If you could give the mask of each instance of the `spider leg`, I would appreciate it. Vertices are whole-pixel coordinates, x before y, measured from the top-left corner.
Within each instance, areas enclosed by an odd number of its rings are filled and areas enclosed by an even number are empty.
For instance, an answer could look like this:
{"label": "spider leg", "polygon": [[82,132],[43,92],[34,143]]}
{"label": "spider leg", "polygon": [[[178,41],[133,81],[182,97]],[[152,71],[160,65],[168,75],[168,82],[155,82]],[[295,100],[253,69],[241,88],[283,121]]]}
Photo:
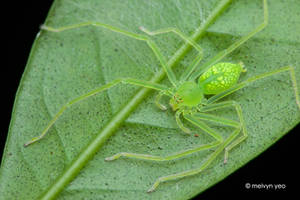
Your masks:
{"label": "spider leg", "polygon": [[145,41],[152,50],[157,58],[161,64],[166,73],[168,78],[174,87],[178,86],[177,85],[177,82],[176,77],[174,73],[171,69],[166,60],[157,46],[150,38],[144,35],[138,34],[124,30],[121,29],[110,25],[98,22],[90,21],[86,22],[85,22],[77,24],[55,28],[44,25],[41,26],[41,29],[53,32],[60,32],[77,28],[88,26],[92,26],[101,27],[109,30],[129,37],[138,40]]}
{"label": "spider leg", "polygon": [[197,126],[201,129],[207,133],[215,139],[221,143],[223,142],[223,140],[222,136],[217,133],[203,122],[198,119],[193,115],[184,115],[184,118],[193,124]]}
{"label": "spider leg", "polygon": [[139,159],[155,161],[167,161],[177,159],[183,157],[184,157],[193,153],[209,149],[214,147],[220,144],[220,142],[219,141],[215,141],[208,144],[205,144],[192,149],[188,149],[171,155],[165,156],[156,156],[145,154],[138,154],[134,153],[122,152],[116,154],[110,157],[105,158],[106,161],[110,161],[118,159],[121,157],[125,157]]}
{"label": "spider leg", "polygon": [[187,36],[183,33],[177,28],[171,28],[173,27],[160,29],[159,30],[151,31],[147,30],[145,27],[141,26],[142,27],[139,27],[141,31],[145,32],[147,34],[152,36],[167,33],[172,32],[176,34],[180,37],[186,42],[190,44],[192,46],[198,51],[202,58],[203,52],[203,51],[201,47],[193,40],[189,37]]}
{"label": "spider leg", "polygon": [[100,93],[120,83],[127,84],[129,84],[149,88],[160,91],[164,91],[166,95],[167,93],[168,95],[168,88],[165,86],[159,84],[146,81],[129,78],[121,78],[113,81],[93,90],[74,99],[70,101],[61,107],[60,109],[52,119],[47,126],[38,137],[34,137],[28,142],[24,144],[25,147],[40,140],[45,136],[48,131],[63,113],[65,110],[74,104]]}
{"label": "spider leg", "polygon": [[229,119],[221,117],[218,116],[205,113],[196,113],[192,115],[198,119],[207,121],[211,121],[212,122],[222,124],[220,125],[230,126],[234,128],[240,128],[240,123],[234,120]]}
{"label": "spider leg", "polygon": [[180,78],[179,81],[182,83],[186,81],[191,74],[195,69],[201,60],[202,58],[202,54],[198,54],[200,55],[197,55],[193,61],[187,68],[183,73]]}
{"label": "spider leg", "polygon": [[[239,126],[242,131],[242,135],[239,137],[225,148],[224,163],[227,163],[228,157],[228,152],[233,148],[242,142],[248,137],[248,133],[246,127],[242,112],[242,108],[241,107],[237,102],[233,101],[223,101],[225,102],[209,104],[201,109],[201,112],[206,112],[213,111],[227,107],[233,106],[235,109],[237,113],[239,120],[238,126]],[[228,122],[228,119],[224,120],[219,120],[220,117],[213,116],[212,119],[217,119],[216,122],[219,122],[225,125],[229,125],[232,123],[237,123],[237,122],[230,120]],[[200,114],[196,114],[197,117]],[[210,118],[209,118],[206,120],[210,120]]]}
{"label": "spider leg", "polygon": [[[171,155],[163,157],[164,156],[156,156],[144,154],[140,154],[123,152],[118,153],[112,156],[105,159],[106,161],[110,161],[115,160],[121,157],[126,157],[139,159],[157,161],[165,161],[177,159],[188,155],[197,152],[208,149],[210,149],[219,145],[223,142],[223,138],[215,131],[209,127],[204,123],[200,121],[194,117],[190,115],[185,115],[184,117],[197,126],[205,132],[212,136],[215,140],[215,141],[208,144],[205,144],[192,149],[185,150],[181,152]],[[237,126],[237,122],[234,122],[236,123],[232,126]]]}
{"label": "spider leg", "polygon": [[185,81],[188,76],[190,75],[197,65],[201,60],[203,56],[203,51],[201,47],[193,40],[189,37],[183,33],[177,28],[171,28],[173,27],[160,29],[154,31],[150,31],[146,29],[147,28],[140,26],[142,27],[139,27],[141,31],[145,32],[147,34],[152,36],[172,32],[179,36],[180,37],[187,43],[188,43],[195,48],[198,52],[198,54],[195,59],[192,63],[182,75],[180,79],[181,81]]}
{"label": "spider leg", "polygon": [[150,31],[148,30],[144,27],[140,27],[140,30],[144,32],[149,35],[153,36],[155,35],[167,33],[172,32],[176,34],[180,37],[187,43],[188,43],[195,48],[198,52],[198,54],[192,63],[183,73],[180,78],[180,81],[183,82],[187,79],[197,66],[201,60],[203,56],[203,51],[201,47],[193,40],[180,31],[179,29],[175,28],[165,28],[153,31]]}
{"label": "spider leg", "polygon": [[[185,150],[181,152],[171,155],[163,157],[161,156],[155,156],[143,154],[139,154],[123,152],[114,155],[105,159],[106,161],[110,161],[115,160],[121,157],[125,157],[139,159],[155,161],[165,161],[177,159],[191,154],[197,152],[204,150],[213,148],[218,147],[208,158],[203,164],[200,168],[190,170],[158,178],[151,188],[147,192],[152,192],[157,188],[160,183],[171,180],[182,178],[188,176],[197,174],[201,172],[225,149],[227,145],[231,143],[239,133],[241,128],[239,123],[233,120],[228,119],[207,114],[201,113],[202,114],[188,115],[184,115],[185,120],[186,119],[213,137],[216,141],[191,149]],[[227,139],[223,142],[223,138],[216,132],[204,123],[196,118],[200,118],[206,120],[213,121],[236,128]],[[227,105],[219,105],[220,108],[231,105],[229,101]]]}
{"label": "spider leg", "polygon": [[236,129],[222,144],[218,146],[218,147],[204,162],[201,167],[193,169],[178,173],[169,175],[167,176],[159,177],[152,186],[147,192],[152,192],[158,187],[160,183],[177,179],[182,178],[189,176],[198,174],[200,173],[208,167],[211,163],[211,162],[215,160],[215,159],[224,149],[231,141],[233,141],[240,131],[239,129]]}
{"label": "spider leg", "polygon": [[163,91],[159,92],[156,96],[155,101],[156,106],[160,109],[164,111],[167,110],[167,107],[164,105],[160,103],[160,100],[163,95],[165,95],[165,92],[161,92]]}
{"label": "spider leg", "polygon": [[182,131],[188,134],[189,134],[191,133],[190,129],[186,128],[183,124],[180,118],[181,113],[182,115],[182,110],[177,110],[179,111],[176,111],[175,115],[175,119],[177,124]]}
{"label": "spider leg", "polygon": [[267,26],[268,22],[268,11],[267,0],[263,0],[264,20],[262,23],[253,30],[246,35],[241,38],[226,49],[217,54],[212,58],[208,61],[202,65],[201,64],[201,69],[199,69],[192,74],[189,79],[191,80],[195,80],[198,77],[210,67],[218,62],[233,51],[244,43],[256,34],[262,30]]}

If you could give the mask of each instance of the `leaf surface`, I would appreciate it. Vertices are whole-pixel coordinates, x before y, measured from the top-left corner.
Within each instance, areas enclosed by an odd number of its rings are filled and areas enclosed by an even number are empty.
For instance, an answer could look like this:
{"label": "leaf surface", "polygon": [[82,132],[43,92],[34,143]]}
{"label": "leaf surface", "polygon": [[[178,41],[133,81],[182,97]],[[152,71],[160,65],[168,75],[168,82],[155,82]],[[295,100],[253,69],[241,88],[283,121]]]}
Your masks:
{"label": "leaf surface", "polygon": [[[0,190],[3,199],[34,199],[47,189],[81,151],[99,132],[104,125],[136,94],[139,88],[135,86],[119,85],[107,91],[79,103],[69,108],[55,124],[43,140],[27,148],[22,145],[31,138],[38,135],[61,107],[67,102],[89,91],[120,77],[129,77],[148,81],[161,67],[153,53],[145,42],[134,40],[116,33],[96,27],[85,27],[58,33],[42,32],[35,42],[18,90],[0,173]],[[249,138],[230,152],[228,163],[224,166],[222,154],[201,174],[182,179],[161,184],[154,193],[149,194],[145,193],[158,177],[199,167],[211,151],[201,152],[178,160],[158,163],[133,159],[121,159],[111,162],[105,162],[104,158],[119,152],[130,152],[157,155],[167,155],[213,141],[210,137],[191,125],[187,124],[199,137],[187,136],[177,127],[173,112],[169,109],[165,112],[160,111],[154,103],[156,93],[150,93],[98,152],[74,180],[63,191],[57,199],[188,199],[192,197],[218,182],[261,153],[300,122],[300,113],[297,108],[289,73],[281,73],[257,82],[227,97],[226,100],[236,100],[242,107]],[[176,0],[127,1],[115,0],[59,1],[55,1],[47,19],[47,25],[57,27],[88,21],[97,21],[112,25],[132,32],[139,33],[138,27],[142,25],[151,30],[170,27],[176,27],[190,36],[207,18],[220,1]],[[240,79],[245,80],[250,77],[288,65],[295,67],[299,85],[300,64],[298,60],[300,56],[300,19],[299,15],[300,5],[297,1],[269,1],[269,24],[265,30],[258,34],[228,56],[223,61],[236,62],[243,61],[248,70]],[[204,50],[204,62],[259,25],[263,21],[262,1],[234,1],[208,30],[206,35],[198,42]],[[169,59],[184,42],[174,34],[165,34],[154,38],[164,55]],[[197,51],[191,50],[174,69],[178,77],[191,61]],[[215,112],[215,115],[236,119],[234,109]],[[208,124],[226,138],[232,130],[213,124]],[[161,84],[171,86],[166,78]],[[161,100],[167,105],[168,98]]]}

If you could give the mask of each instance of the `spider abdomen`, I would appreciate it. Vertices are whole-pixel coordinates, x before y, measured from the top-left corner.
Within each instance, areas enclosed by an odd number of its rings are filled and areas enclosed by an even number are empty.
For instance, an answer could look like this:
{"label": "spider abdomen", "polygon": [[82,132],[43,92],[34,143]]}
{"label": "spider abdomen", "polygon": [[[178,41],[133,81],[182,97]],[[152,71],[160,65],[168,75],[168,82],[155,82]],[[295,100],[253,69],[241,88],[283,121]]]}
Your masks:
{"label": "spider abdomen", "polygon": [[198,82],[200,87],[204,88],[203,89],[204,94],[217,94],[228,89],[237,83],[238,80],[242,71],[244,71],[242,62],[238,64],[228,63],[217,63],[210,68],[200,76]]}

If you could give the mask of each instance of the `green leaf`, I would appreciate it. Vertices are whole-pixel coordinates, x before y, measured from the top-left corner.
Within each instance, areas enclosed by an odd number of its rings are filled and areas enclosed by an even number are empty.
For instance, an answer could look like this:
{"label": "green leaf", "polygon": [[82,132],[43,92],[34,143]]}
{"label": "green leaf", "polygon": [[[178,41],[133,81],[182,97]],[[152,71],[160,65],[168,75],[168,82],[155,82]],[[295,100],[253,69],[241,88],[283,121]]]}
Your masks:
{"label": "green leaf", "polygon": [[[64,175],[64,171],[99,132],[138,91],[138,86],[119,85],[107,91],[79,103],[69,108],[55,124],[44,139],[24,149],[23,144],[35,136],[39,135],[59,109],[67,102],[89,91],[120,77],[130,77],[149,81],[162,67],[145,42],[134,40],[113,32],[94,27],[86,27],[58,33],[54,33],[42,31],[33,46],[16,98],[8,138],[2,160],[0,175],[0,190],[3,199],[35,199],[55,182],[57,178]],[[220,181],[261,153],[300,122],[300,113],[297,107],[289,73],[281,73],[257,82],[225,98],[236,101],[241,104],[249,135],[247,140],[231,151],[227,165],[223,165],[223,155],[218,156],[216,160],[201,174],[161,184],[154,193],[145,193],[158,177],[198,167],[212,151],[198,153],[179,160],[158,163],[133,159],[121,159],[111,162],[105,162],[104,158],[119,152],[130,152],[157,155],[167,155],[211,141],[211,138],[194,127],[190,127],[199,137],[187,136],[178,128],[174,119],[174,113],[169,109],[165,112],[160,111],[154,104],[155,93],[151,92],[114,133],[80,172],[78,176],[61,192],[58,199],[188,199]],[[133,32],[140,33],[138,27],[142,25],[150,30],[169,27],[176,27],[190,36],[207,18],[220,1],[176,0],[127,1],[121,0],[112,1],[108,0],[62,1],[55,1],[47,19],[47,25],[57,27],[93,20],[112,25]],[[240,79],[245,80],[250,77],[288,65],[295,67],[299,85],[300,65],[298,59],[300,55],[300,19],[299,14],[300,4],[295,1],[269,1],[269,26],[223,60],[233,62],[243,61],[248,71]],[[260,24],[263,20],[262,1],[234,1],[207,31],[199,43],[204,49],[205,58],[202,63],[225,48]],[[168,59],[185,43],[172,33],[154,37],[155,41]],[[192,49],[175,67],[175,71],[178,77],[192,60],[196,52]],[[235,111],[231,109],[214,113],[220,116],[236,119]],[[232,130],[209,124],[226,137]],[[169,86],[169,82],[165,79],[161,82]],[[166,97],[162,102],[169,103]]]}

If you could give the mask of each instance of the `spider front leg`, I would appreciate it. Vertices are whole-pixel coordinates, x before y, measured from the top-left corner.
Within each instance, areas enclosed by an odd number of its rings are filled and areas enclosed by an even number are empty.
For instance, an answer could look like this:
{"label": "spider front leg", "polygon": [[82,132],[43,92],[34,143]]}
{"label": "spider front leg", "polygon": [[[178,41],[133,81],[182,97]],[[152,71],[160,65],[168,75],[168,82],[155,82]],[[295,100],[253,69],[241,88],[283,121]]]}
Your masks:
{"label": "spider front leg", "polygon": [[165,28],[153,31],[150,31],[145,28],[145,27],[142,26],[138,28],[147,34],[152,36],[172,32],[174,33],[180,37],[186,42],[190,44],[192,46],[198,51],[202,58],[203,52],[203,51],[201,47],[193,40],[180,31],[178,28]]}
{"label": "spider front leg", "polygon": [[156,90],[164,92],[166,94],[171,96],[167,87],[159,84],[146,81],[129,78],[121,78],[113,81],[98,88],[80,96],[70,101],[63,106],[61,108],[52,119],[39,136],[33,138],[28,142],[24,144],[25,148],[31,144],[36,142],[40,140],[46,135],[49,130],[59,118],[63,113],[68,108],[74,104],[84,100],[90,97],[100,93],[104,91],[121,83],[125,84],[129,84],[133,85],[140,86]]}
{"label": "spider front leg", "polygon": [[106,24],[100,22],[88,21],[89,22],[85,22],[77,24],[55,28],[44,25],[41,26],[41,29],[53,32],[60,32],[74,29],[87,26],[92,26],[99,27],[118,33],[134,39],[146,42],[149,47],[150,47],[157,58],[158,60],[161,64],[169,80],[175,88],[178,84],[176,77],[174,73],[171,69],[166,60],[157,46],[148,36],[135,33],[120,29],[120,28],[116,27]]}
{"label": "spider front leg", "polygon": [[201,60],[203,56],[203,51],[201,47],[193,40],[176,28],[165,28],[153,31],[150,31],[146,29],[147,28],[141,26],[140,29],[142,31],[149,35],[153,36],[167,33],[172,32],[179,36],[181,38],[187,43],[188,43],[195,48],[198,52],[197,56],[196,57],[191,64],[183,73],[180,78],[180,82],[185,82],[188,77],[194,70],[197,66],[198,64]]}

